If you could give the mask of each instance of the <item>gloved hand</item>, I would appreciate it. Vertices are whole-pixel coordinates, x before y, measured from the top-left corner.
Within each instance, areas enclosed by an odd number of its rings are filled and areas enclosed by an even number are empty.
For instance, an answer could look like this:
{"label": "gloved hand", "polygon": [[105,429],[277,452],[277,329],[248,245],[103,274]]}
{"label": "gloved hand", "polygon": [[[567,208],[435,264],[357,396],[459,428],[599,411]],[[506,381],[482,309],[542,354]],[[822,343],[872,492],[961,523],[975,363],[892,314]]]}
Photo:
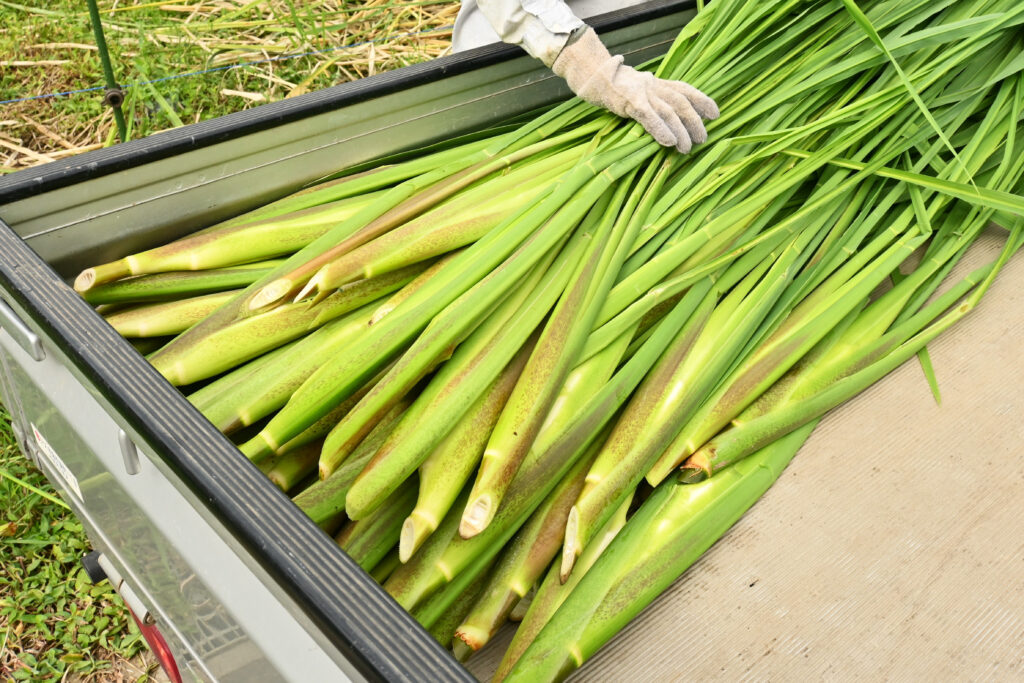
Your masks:
{"label": "gloved hand", "polygon": [[588,27],[579,38],[565,46],[551,66],[554,72],[565,79],[572,91],[585,100],[621,116],[635,119],[662,145],[675,147],[682,153],[690,152],[692,145],[706,142],[707,135],[702,119],[716,119],[719,115],[718,107],[713,100],[689,84],[656,78],[653,74],[639,71],[623,64],[623,56],[612,56],[592,28]]}

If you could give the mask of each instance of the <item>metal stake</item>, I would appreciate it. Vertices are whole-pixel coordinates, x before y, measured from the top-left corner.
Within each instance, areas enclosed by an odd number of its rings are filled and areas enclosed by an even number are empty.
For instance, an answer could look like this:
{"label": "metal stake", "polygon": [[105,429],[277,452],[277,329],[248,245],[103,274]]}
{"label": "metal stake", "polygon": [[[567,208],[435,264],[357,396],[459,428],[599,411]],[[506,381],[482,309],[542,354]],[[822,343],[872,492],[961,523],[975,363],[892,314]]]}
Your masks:
{"label": "metal stake", "polygon": [[120,139],[123,143],[126,139],[126,125],[121,106],[124,100],[124,93],[115,80],[110,58],[101,23],[99,11],[96,0],[87,0],[92,25],[100,59],[104,73],[106,88],[104,103],[112,108]]}

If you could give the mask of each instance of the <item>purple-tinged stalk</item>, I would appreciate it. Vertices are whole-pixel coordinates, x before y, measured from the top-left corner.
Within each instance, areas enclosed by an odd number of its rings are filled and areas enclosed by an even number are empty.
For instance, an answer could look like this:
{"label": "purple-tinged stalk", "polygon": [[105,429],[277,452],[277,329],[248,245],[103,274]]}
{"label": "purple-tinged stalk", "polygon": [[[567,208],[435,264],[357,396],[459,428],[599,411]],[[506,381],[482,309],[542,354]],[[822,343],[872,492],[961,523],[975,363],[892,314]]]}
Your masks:
{"label": "purple-tinged stalk", "polygon": [[455,250],[439,258],[428,268],[390,297],[376,309],[370,320],[371,325],[375,324],[394,310],[417,291],[428,284],[449,262],[459,254],[462,250]]}
{"label": "purple-tinged stalk", "polygon": [[808,426],[706,482],[695,486],[681,486],[670,480],[659,486],[621,530],[525,649],[500,681],[561,681],[591,656],[688,568],[745,513],[775,481],[809,435],[812,426]]}
{"label": "purple-tinged stalk", "polygon": [[[661,322],[645,344],[596,391],[592,386],[573,394],[582,400],[575,408],[562,411],[569,418],[560,428],[543,430],[508,492],[504,503],[489,526],[471,539],[453,538],[460,515],[449,515],[413,558],[390,578],[384,588],[402,605],[410,611],[453,580],[469,581],[482,571],[579,459],[599,449],[607,436],[609,423],[667,347],[678,331],[693,314],[703,294],[684,298]],[[709,281],[704,291],[712,287]]]}
{"label": "purple-tinged stalk", "polygon": [[[569,234],[585,213],[609,186],[652,153],[645,140],[638,140],[596,155],[574,168],[544,200],[530,207],[503,229],[494,230],[456,257],[429,283],[377,324],[343,353],[330,360],[305,383],[259,435],[272,447],[291,438],[347,396],[433,321],[429,343],[403,363],[401,373],[414,383],[444,352],[469,333],[476,322],[516,285],[551,248]],[[445,309],[444,325],[433,317]],[[510,234],[527,238],[520,248],[520,237],[509,239]],[[472,288],[472,293],[464,297],[459,296]],[[458,305],[449,307],[458,298]]]}
{"label": "purple-tinged stalk", "polygon": [[326,324],[312,333],[290,344],[286,351],[259,365],[258,372],[248,372],[231,386],[230,391],[220,393],[218,399],[208,401],[201,409],[205,416],[222,432],[231,433],[256,422],[284,405],[292,394],[319,366],[323,358],[333,354],[365,329],[378,304],[371,303]]}
{"label": "purple-tinged stalk", "polygon": [[460,534],[466,539],[478,533],[490,523],[507,489],[534,441],[567,375],[574,365],[590,330],[597,307],[594,302],[598,297],[604,275],[599,268],[609,260],[607,253],[617,251],[618,243],[608,237],[621,237],[621,233],[613,235],[612,230],[633,182],[622,182],[609,203],[601,202],[595,206],[581,235],[585,245],[578,257],[578,264],[570,262],[573,272],[552,311],[523,371],[502,411],[487,444],[470,498],[460,525]]}
{"label": "purple-tinged stalk", "polygon": [[[278,307],[261,314],[239,319],[208,334],[201,345],[196,345],[180,353],[163,355],[170,345],[149,360],[172,384],[181,386],[214,376],[306,334],[324,324],[400,288],[415,277],[426,266],[417,266],[351,284],[334,293],[318,307],[310,307],[305,304],[291,304]],[[223,307],[177,338],[181,339],[219,313]]]}
{"label": "purple-tinged stalk", "polygon": [[547,314],[564,288],[580,252],[581,240],[575,238],[556,255],[552,252],[537,267],[521,289],[508,297],[502,304],[461,346],[430,383],[393,437],[384,445],[350,492],[347,506],[350,514],[356,518],[375,507],[403,480],[419,467],[471,406],[526,344],[533,350],[536,341],[527,339]]}
{"label": "purple-tinged stalk", "polygon": [[[686,483],[701,481],[748,456],[759,448],[818,418],[826,412],[855,396],[909,359],[974,308],[998,271],[1018,246],[1020,229],[1012,235],[998,261],[975,271],[933,302],[873,342],[855,350],[840,343],[824,358],[822,364],[809,367],[799,376],[793,379],[792,390],[784,397],[774,397],[774,406],[753,404],[751,413],[704,445],[686,460],[680,471],[680,479]],[[861,319],[873,318],[873,311],[869,308],[862,314]],[[969,293],[969,299],[949,310],[958,300]]]}
{"label": "purple-tinged stalk", "polygon": [[[411,461],[425,456],[455,424],[470,405],[509,361],[526,340],[540,319],[531,321],[531,298],[540,288],[541,283],[556,255],[553,249],[520,283],[520,287],[506,296],[455,348],[448,351],[450,357],[418,398],[416,411],[411,413],[403,430],[417,438],[406,450],[413,449],[408,456]],[[328,438],[321,460],[321,477],[342,462],[382,412],[401,396],[405,395],[423,373],[420,349],[429,349],[435,332],[445,334],[451,325],[432,323],[409,351],[396,361],[396,369],[389,373],[384,384],[375,389]],[[416,469],[403,455],[391,455],[385,465],[383,453],[374,467],[396,468],[405,472],[392,482],[396,483]],[[434,415],[426,422],[421,423],[420,415]],[[395,441],[405,444],[405,439],[396,437]],[[411,372],[401,372],[407,367],[411,367]],[[368,476],[383,476],[383,470],[375,475]]]}
{"label": "purple-tinged stalk", "polygon": [[643,172],[636,171],[620,181],[607,206],[594,208],[592,243],[548,322],[535,350],[490,439],[459,532],[465,538],[478,533],[489,524],[523,461],[541,430],[552,425],[552,412],[565,397],[563,387],[571,369],[585,359],[580,356],[602,303],[613,285],[629,249],[679,159],[660,151]]}
{"label": "purple-tinged stalk", "polygon": [[[856,257],[821,286],[826,296],[809,296],[795,308],[778,329],[735,370],[730,378],[725,379],[716,392],[703,398],[701,410],[686,416],[684,425],[677,432],[677,442],[667,448],[646,474],[648,481],[656,485],[725,424],[779,379],[853,310],[876,287],[926,239],[912,228],[873,260],[870,267],[859,267],[861,259]],[[879,248],[890,242],[892,235],[888,231],[875,240]],[[690,423],[703,425],[708,434],[696,433]],[[710,421],[706,415],[709,411],[715,413],[715,419]],[[878,251],[865,249],[865,256]]]}
{"label": "purple-tinged stalk", "polygon": [[[476,141],[460,147],[399,165],[398,169],[413,169],[402,184],[383,194],[379,199],[289,258],[270,273],[251,285],[235,299],[219,309],[205,320],[161,349],[151,360],[159,367],[170,368],[204,363],[204,358],[216,358],[222,349],[216,338],[218,333],[239,319],[251,315],[250,301],[276,278],[292,270],[334,246],[405,199],[416,191],[413,180],[422,176],[442,176],[474,162],[465,158],[481,154],[489,155],[488,146],[497,145],[502,140],[511,141],[514,135],[507,135],[484,142]],[[385,175],[394,175],[395,170],[380,174],[372,173],[365,176],[379,178]],[[542,135],[546,133],[543,123],[537,123]],[[352,187],[361,186],[360,180],[354,178]],[[429,184],[435,180],[427,179],[419,184]],[[572,122],[572,117],[567,117],[562,123]]]}
{"label": "purple-tinged stalk", "polygon": [[[715,387],[743,347],[747,339],[768,313],[774,303],[792,281],[816,231],[808,230],[784,244],[780,253],[772,252],[751,270],[720,300],[722,286],[735,278],[727,271],[716,288],[705,297],[699,310],[703,312],[687,324],[633,397],[618,421],[605,447],[588,474],[586,487],[569,515],[561,564],[561,578],[567,579],[579,555],[607,519],[631,492],[676,436],[680,427]],[[742,258],[731,270],[746,271]]]}
{"label": "purple-tinged stalk", "polygon": [[117,311],[105,316],[106,321],[122,336],[135,338],[158,337],[177,335],[201,321],[222,305],[236,296],[236,290],[203,295],[174,301],[144,304]]}
{"label": "purple-tinged stalk", "polygon": [[329,291],[360,278],[370,277],[455,250],[475,241],[519,211],[522,205],[531,203],[548,191],[553,181],[562,175],[578,162],[585,150],[579,145],[547,155],[520,161],[505,172],[465,189],[435,208],[344,254],[320,268],[295,299],[303,299],[307,291]]}
{"label": "purple-tinged stalk", "polygon": [[358,475],[391,432],[409,405],[409,401],[402,401],[391,410],[375,427],[352,454],[351,458],[328,478],[318,481],[293,498],[293,502],[317,524],[321,525],[344,513],[346,493]]}
{"label": "purple-tinged stalk", "polygon": [[[402,427],[402,433],[416,435],[419,440],[411,446],[417,446],[409,456],[413,459],[425,456],[451,430],[471,404],[486,388],[489,381],[498,375],[516,353],[532,331],[528,318],[521,315],[530,308],[526,303],[535,291],[554,254],[547,256],[522,283],[520,288],[502,301],[473,332],[454,349],[449,351],[449,357],[416,399],[416,408],[406,419]],[[408,392],[408,380],[399,373],[388,372],[389,382],[359,403],[350,416],[333,431],[325,445],[321,466],[334,467],[347,457],[352,448],[388,406]],[[405,468],[406,474],[393,481],[398,482],[416,468],[406,463],[406,457],[393,453],[379,466],[385,469],[367,476],[390,476],[384,470]],[[405,438],[396,436],[393,440],[404,444]],[[424,421],[420,419],[424,415],[436,417]],[[386,456],[382,454],[376,462],[383,462]],[[513,330],[510,335],[502,334],[508,329]],[[394,449],[386,446],[385,451],[389,453]],[[406,360],[404,355],[396,364]]]}
{"label": "purple-tinged stalk", "polygon": [[492,145],[477,153],[460,158],[447,165],[407,181],[389,191],[378,203],[383,209],[356,215],[351,221],[356,229],[346,237],[281,274],[258,290],[248,303],[249,310],[260,310],[298,293],[297,300],[313,294],[316,301],[333,289],[326,282],[307,289],[306,284],[325,266],[352,250],[412,219],[493,173],[499,172],[517,162],[560,146],[581,135],[592,134],[591,125],[579,126],[557,136],[558,131],[586,112],[570,109],[554,112],[525,126],[519,137],[499,136]]}
{"label": "purple-tinged stalk", "polygon": [[467,615],[455,631],[455,637],[474,653],[485,645],[505,622],[514,606],[527,594],[551,563],[561,547],[569,511],[582,489],[592,459],[580,459],[502,552],[491,571],[485,587]]}
{"label": "purple-tinged stalk", "polygon": [[626,524],[628,511],[633,499],[631,495],[628,500],[611,516],[594,540],[583,552],[569,578],[563,583],[560,576],[558,562],[552,565],[529,603],[513,638],[502,657],[493,677],[494,682],[503,679],[580,581],[595,563],[604,551]]}
{"label": "purple-tinged stalk", "polygon": [[231,392],[236,387],[252,374],[260,371],[274,362],[276,358],[288,352],[300,340],[295,340],[273,350],[238,367],[210,382],[201,388],[187,395],[188,400],[199,410],[205,414],[206,410]]}
{"label": "purple-tinged stalk", "polygon": [[524,366],[532,348],[532,344],[526,343],[447,436],[438,444],[419,468],[419,495],[416,506],[403,524],[399,547],[401,562],[406,562],[438,526],[476,468],[493,427]]}

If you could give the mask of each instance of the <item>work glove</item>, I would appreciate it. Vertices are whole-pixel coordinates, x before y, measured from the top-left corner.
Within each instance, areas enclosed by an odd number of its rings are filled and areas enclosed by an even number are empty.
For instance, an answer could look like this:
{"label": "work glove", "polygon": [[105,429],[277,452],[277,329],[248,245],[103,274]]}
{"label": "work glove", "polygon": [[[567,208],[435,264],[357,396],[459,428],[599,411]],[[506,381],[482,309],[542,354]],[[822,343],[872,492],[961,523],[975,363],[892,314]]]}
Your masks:
{"label": "work glove", "polygon": [[635,119],[661,145],[673,147],[684,153],[690,152],[692,145],[706,142],[707,134],[702,119],[716,119],[719,115],[718,107],[713,100],[692,86],[683,82],[660,79],[647,72],[641,72],[623,64],[623,56],[612,56],[592,28],[586,27],[578,39],[569,42],[561,51],[551,67],[554,72],[565,79],[573,92],[590,103],[608,110],[620,116]]}

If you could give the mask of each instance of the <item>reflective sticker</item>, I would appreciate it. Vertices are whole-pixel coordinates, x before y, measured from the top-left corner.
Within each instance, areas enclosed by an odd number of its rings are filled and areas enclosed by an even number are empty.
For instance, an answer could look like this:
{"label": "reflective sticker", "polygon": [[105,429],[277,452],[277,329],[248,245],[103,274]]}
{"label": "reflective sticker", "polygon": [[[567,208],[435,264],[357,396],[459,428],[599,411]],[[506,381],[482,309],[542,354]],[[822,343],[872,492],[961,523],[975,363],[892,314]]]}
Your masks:
{"label": "reflective sticker", "polygon": [[65,484],[67,489],[72,491],[80,501],[84,501],[78,480],[33,423],[30,423],[36,444],[37,444],[40,456],[48,462]]}

